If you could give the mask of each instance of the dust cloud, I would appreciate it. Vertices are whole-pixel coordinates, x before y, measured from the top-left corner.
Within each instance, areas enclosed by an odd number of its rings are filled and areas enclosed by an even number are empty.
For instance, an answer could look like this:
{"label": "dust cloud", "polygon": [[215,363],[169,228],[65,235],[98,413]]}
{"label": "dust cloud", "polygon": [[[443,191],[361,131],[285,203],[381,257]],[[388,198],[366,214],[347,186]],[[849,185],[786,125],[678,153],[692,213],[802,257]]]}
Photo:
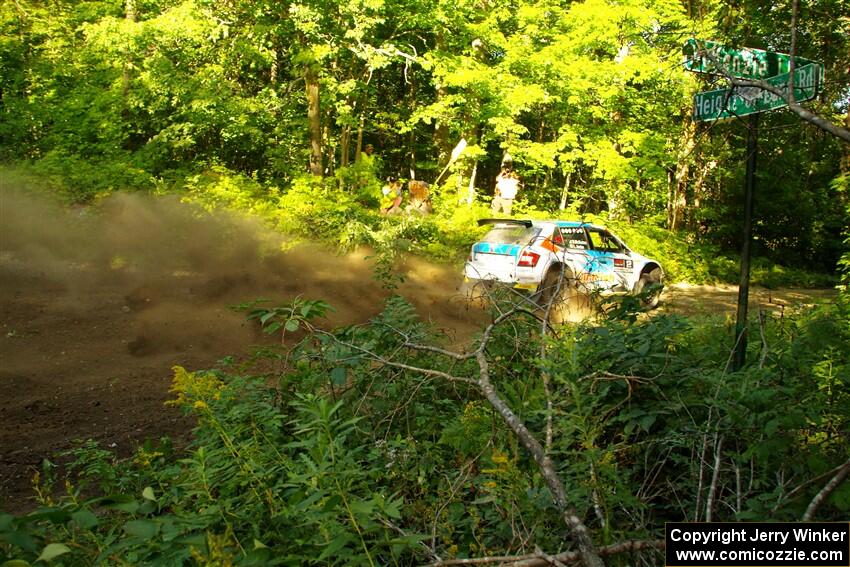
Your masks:
{"label": "dust cloud", "polygon": [[[363,323],[380,311],[388,294],[373,278],[367,250],[341,256],[316,244],[294,244],[248,217],[228,214],[210,214],[170,197],[157,198],[135,194],[116,194],[90,207],[66,207],[38,193],[10,186],[0,173],[0,401],[0,509],[15,512],[34,508],[30,478],[41,462],[73,446],[75,439],[92,439],[127,456],[142,441],[165,435],[180,438],[192,425],[173,408],[165,407],[174,364],[194,370],[214,367],[222,357],[250,354],[254,345],[276,343],[229,306],[264,297],[278,304],[298,297],[327,300],[336,310],[322,326]],[[411,301],[421,316],[444,330],[448,342],[459,348],[484,324],[485,312],[469,308],[458,293],[460,270],[409,257],[400,268],[406,280],[398,292]],[[725,301],[735,295],[681,289],[673,299],[679,303],[691,296],[701,303],[714,296]]]}
{"label": "dust cloud", "polygon": [[[374,278],[368,249],[342,255],[317,244],[304,243],[293,245],[279,234],[265,228],[258,220],[234,214],[206,212],[172,197],[154,197],[138,194],[118,193],[91,207],[65,207],[42,196],[3,186],[0,199],[0,284],[5,290],[21,283],[53,290],[68,309],[91,309],[98,298],[122,301],[122,308],[152,329],[153,337],[142,337],[139,344],[161,341],[190,344],[207,336],[225,307],[261,297],[280,303],[298,296],[329,301],[335,309],[328,324],[362,323],[378,312],[388,294]],[[481,313],[470,313],[457,294],[460,278],[457,268],[431,265],[415,257],[404,262],[405,281],[398,292],[410,300],[424,319],[468,335],[481,319]],[[249,338],[229,335],[240,348]],[[217,345],[223,355],[229,351],[226,343]]]}
{"label": "dust cloud", "polygon": [[[231,306],[263,297],[278,305],[297,297],[326,300],[336,309],[321,326],[364,323],[381,310],[389,293],[372,277],[373,266],[365,249],[344,256],[314,243],[295,244],[246,216],[208,213],[174,198],[119,193],[88,207],[67,207],[37,192],[12,187],[0,176],[0,401],[0,510],[21,511],[32,508],[30,481],[40,462],[72,447],[75,439],[92,439],[127,456],[143,439],[183,435],[192,425],[173,408],[165,407],[174,364],[194,370],[215,367],[226,355],[245,360],[257,346],[279,341],[264,334]],[[442,328],[449,341],[458,344],[473,336],[485,317],[483,311],[469,310],[456,290],[460,283],[459,270],[411,258],[401,267],[407,279],[398,291],[412,302],[421,316]]]}

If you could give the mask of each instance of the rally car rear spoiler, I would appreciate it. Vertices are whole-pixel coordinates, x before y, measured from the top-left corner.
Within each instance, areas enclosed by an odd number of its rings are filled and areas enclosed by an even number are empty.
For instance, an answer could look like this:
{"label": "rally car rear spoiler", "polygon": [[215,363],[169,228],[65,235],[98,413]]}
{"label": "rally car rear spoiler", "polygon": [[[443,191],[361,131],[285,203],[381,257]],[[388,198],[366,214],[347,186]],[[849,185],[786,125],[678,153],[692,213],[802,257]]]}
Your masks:
{"label": "rally car rear spoiler", "polygon": [[480,226],[495,224],[505,224],[523,226],[527,228],[531,227],[533,224],[531,220],[503,219],[494,218],[489,219],[480,219],[477,224]]}

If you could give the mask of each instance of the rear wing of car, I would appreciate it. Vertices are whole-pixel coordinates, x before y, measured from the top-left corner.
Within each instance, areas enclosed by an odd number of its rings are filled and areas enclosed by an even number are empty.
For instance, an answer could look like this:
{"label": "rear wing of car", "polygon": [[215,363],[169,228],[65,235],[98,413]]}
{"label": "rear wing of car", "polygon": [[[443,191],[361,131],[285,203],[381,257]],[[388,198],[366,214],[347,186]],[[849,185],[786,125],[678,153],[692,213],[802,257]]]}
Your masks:
{"label": "rear wing of car", "polygon": [[501,224],[521,226],[528,228],[534,226],[531,220],[504,219],[494,218],[490,219],[481,219],[477,221],[478,226]]}

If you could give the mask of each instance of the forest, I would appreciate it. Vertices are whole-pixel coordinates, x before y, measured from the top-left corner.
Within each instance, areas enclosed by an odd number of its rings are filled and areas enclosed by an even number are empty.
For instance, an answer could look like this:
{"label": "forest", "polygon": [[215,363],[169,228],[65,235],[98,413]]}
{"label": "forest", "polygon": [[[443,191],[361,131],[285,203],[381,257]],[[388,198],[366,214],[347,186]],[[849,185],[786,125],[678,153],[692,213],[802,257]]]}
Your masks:
{"label": "forest", "polygon": [[[322,245],[329,255],[369,249],[377,308],[358,323],[330,324],[341,297],[281,293],[264,302],[257,294],[224,306],[265,337],[253,350],[217,353],[206,365],[175,359],[158,387],[172,412],[188,416],[186,428],[175,435],[146,438],[142,429],[129,453],[92,439],[80,440],[26,473],[32,478],[31,505],[5,503],[0,489],[0,565],[664,565],[664,522],[846,520],[850,512],[850,6],[846,0],[10,0],[0,4],[0,300],[19,301],[11,290],[27,249],[24,238],[42,225],[68,232],[50,251],[79,273],[98,263],[117,280],[161,264],[177,275],[198,267],[157,258],[134,264],[130,253],[77,251],[108,232],[116,201],[143,197],[157,200],[143,221],[179,208],[174,250],[216,231],[223,212],[249,219],[293,245]],[[685,69],[683,47],[691,39],[793,54],[824,66],[816,97],[759,115],[753,229],[753,284],[768,288],[830,288],[829,301],[749,314],[747,363],[741,369],[730,364],[734,343],[731,313],[646,311],[634,297],[605,300],[603,313],[580,323],[557,324],[510,293],[493,292],[467,338],[445,330],[401,292],[409,257],[459,272],[470,246],[484,232],[497,175],[508,156],[522,183],[513,210],[514,217],[588,220],[612,227],[638,250],[660,260],[669,284],[737,284],[743,242],[744,185],[751,120],[694,121],[694,94],[730,86],[723,74],[701,74]],[[390,179],[427,182],[432,214],[381,215],[382,189]],[[71,221],[53,222],[41,209],[18,207],[20,192],[51,200]],[[158,254],[173,243],[129,232],[119,236],[145,258],[145,237]],[[3,359],[35,335],[4,325]],[[0,392],[11,401],[23,382],[1,372]],[[222,228],[221,245],[237,249],[240,232]],[[280,250],[256,252],[256,265],[272,264]]]}

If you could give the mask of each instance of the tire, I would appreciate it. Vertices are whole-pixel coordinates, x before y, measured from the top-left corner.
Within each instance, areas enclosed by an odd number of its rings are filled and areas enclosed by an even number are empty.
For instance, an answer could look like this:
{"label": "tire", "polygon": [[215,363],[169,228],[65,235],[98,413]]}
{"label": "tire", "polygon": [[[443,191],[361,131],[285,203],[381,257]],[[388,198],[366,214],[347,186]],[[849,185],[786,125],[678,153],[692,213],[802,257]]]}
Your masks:
{"label": "tire", "polygon": [[652,292],[642,299],[643,306],[647,309],[655,309],[659,306],[662,290],[662,272],[658,267],[649,272],[643,273],[636,284],[634,290],[634,295],[641,295],[645,290],[651,286],[655,286]]}
{"label": "tire", "polygon": [[549,319],[551,323],[558,324],[569,322],[580,322],[592,316],[594,312],[590,294],[579,288],[576,280],[570,271],[565,270],[562,279],[560,267],[553,267],[547,273],[540,287],[540,292],[538,303],[545,312],[549,308]]}

